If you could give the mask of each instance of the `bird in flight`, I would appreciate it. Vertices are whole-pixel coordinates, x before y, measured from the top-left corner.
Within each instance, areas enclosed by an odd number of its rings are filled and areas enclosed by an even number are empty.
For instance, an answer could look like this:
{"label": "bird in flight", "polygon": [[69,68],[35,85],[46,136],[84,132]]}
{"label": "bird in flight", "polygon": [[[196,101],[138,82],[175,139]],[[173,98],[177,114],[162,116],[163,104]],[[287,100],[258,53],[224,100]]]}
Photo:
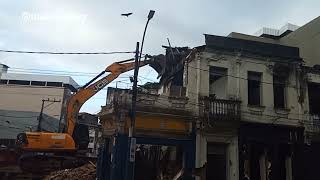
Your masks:
{"label": "bird in flight", "polygon": [[124,13],[120,15],[122,16],[126,16],[127,17],[133,14],[134,13]]}

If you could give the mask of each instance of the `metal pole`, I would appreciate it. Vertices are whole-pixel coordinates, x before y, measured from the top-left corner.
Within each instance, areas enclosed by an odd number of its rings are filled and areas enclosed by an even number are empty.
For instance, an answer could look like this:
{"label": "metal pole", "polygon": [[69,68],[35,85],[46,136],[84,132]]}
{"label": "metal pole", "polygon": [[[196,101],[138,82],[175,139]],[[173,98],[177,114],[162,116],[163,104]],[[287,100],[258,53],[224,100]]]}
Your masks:
{"label": "metal pole", "polygon": [[130,138],[133,137],[135,129],[134,129],[136,117],[136,108],[137,90],[137,83],[139,67],[141,59],[144,42],[145,37],[147,28],[150,20],[152,19],[155,13],[155,11],[154,10],[150,10],[148,16],[147,22],[144,29],[141,45],[140,54],[139,51],[139,42],[137,42],[136,49],[135,60],[134,79],[132,93],[132,103],[131,122],[131,126],[129,129],[129,136]]}
{"label": "metal pole", "polygon": [[142,53],[144,42],[146,32],[150,19],[148,19],[146,24],[145,27],[143,34],[143,38],[142,39],[140,52],[139,57],[139,63],[141,60]]}
{"label": "metal pole", "polygon": [[129,131],[129,136],[130,138],[133,137],[135,124],[136,116],[136,108],[137,90],[137,81],[138,77],[139,63],[139,42],[137,42],[136,46],[135,61],[134,78],[132,90],[132,100],[131,117],[131,125]]}
{"label": "metal pole", "polygon": [[[57,102],[61,102],[61,100],[50,100],[49,98],[47,99],[42,99],[42,104],[40,112],[38,119],[38,124],[37,131],[40,132],[41,132],[42,128],[41,123],[42,125],[43,116],[43,112],[44,108],[45,108],[49,106],[53,103]],[[52,103],[48,105],[45,107],[44,107],[44,103],[47,102],[52,102]],[[60,122],[59,120],[59,124],[60,126]]]}
{"label": "metal pole", "polygon": [[40,112],[38,122],[39,120],[38,125],[37,131],[40,132],[41,130],[42,115],[43,114],[44,104],[45,100],[43,99],[42,98],[42,102],[41,111]]}

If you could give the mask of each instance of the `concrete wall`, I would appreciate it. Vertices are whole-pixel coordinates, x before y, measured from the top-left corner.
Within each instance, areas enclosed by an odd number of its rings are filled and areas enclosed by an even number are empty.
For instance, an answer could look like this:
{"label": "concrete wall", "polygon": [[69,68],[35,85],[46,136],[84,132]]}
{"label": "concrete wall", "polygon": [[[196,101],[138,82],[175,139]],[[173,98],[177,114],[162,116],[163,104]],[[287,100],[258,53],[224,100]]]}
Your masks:
{"label": "concrete wall", "polygon": [[60,100],[60,102],[45,102],[43,112],[43,119],[42,124],[44,129],[50,131],[58,131],[58,126],[61,116],[64,112],[62,107],[66,105],[65,98],[66,94],[70,94],[69,90],[65,88],[53,87],[28,86],[18,85],[10,85],[2,84],[0,87],[0,110],[1,112],[0,117],[2,128],[6,128],[11,132],[16,132],[9,135],[2,134],[6,131],[0,131],[1,138],[15,138],[16,134],[30,129],[35,130],[37,129],[38,121],[38,117],[40,112],[43,99]]}
{"label": "concrete wall", "polygon": [[320,45],[320,16],[313,20],[294,31],[283,37],[278,40],[267,38],[260,37],[244,34],[233,32],[228,35],[229,37],[248,40],[262,42],[267,43],[280,44],[289,46],[298,47],[299,49],[301,58],[305,61],[307,66],[312,66],[316,64],[319,64],[320,55],[320,51],[317,50]]}
{"label": "concrete wall", "polygon": [[[289,74],[287,85],[285,91],[285,101],[286,106],[284,110],[274,109],[273,88],[273,71],[271,67],[275,64],[272,59],[242,56],[241,54],[231,55],[232,54],[219,55],[222,53],[211,51],[213,52],[203,52],[198,55],[195,60],[189,63],[188,72],[187,95],[192,103],[199,103],[197,98],[200,96],[209,96],[209,67],[212,66],[227,68],[228,70],[228,76],[225,80],[227,85],[226,90],[226,99],[237,99],[242,101],[241,109],[242,113],[242,120],[246,121],[264,123],[271,123],[297,126],[299,123],[299,119],[305,118],[302,114],[306,114],[307,107],[307,103],[299,104],[298,99],[300,92],[299,88],[300,84],[298,77],[299,75],[299,68],[293,66]],[[248,86],[247,75],[248,71],[258,72],[262,73],[261,94],[261,106],[257,106],[253,107],[248,105]],[[218,86],[217,91],[222,88],[222,86]],[[195,107],[194,111],[198,111]]]}
{"label": "concrete wall", "polygon": [[228,77],[224,76],[225,77],[222,77],[216,80],[215,82],[211,83],[209,88],[210,94],[215,94],[216,98],[222,99],[226,99],[227,97],[227,87]]}
{"label": "concrete wall", "polygon": [[300,55],[306,63],[306,65],[311,66],[315,65],[320,63],[319,61],[320,57],[320,52],[318,49],[320,46],[320,16],[318,17],[295,31],[280,39],[280,43],[291,46],[299,47],[300,51]]}
{"label": "concrete wall", "polygon": [[54,88],[46,87],[40,87],[42,86],[37,87],[18,85],[0,85],[0,109],[5,110],[27,111],[36,112],[40,112],[42,101],[42,99],[54,99],[62,101],[60,102],[56,102],[51,104],[51,102],[45,102],[44,106],[51,105],[44,109],[44,113],[55,117],[59,119],[61,111],[62,103],[64,95],[65,88],[53,87]]}
{"label": "concrete wall", "polygon": [[[300,91],[299,68],[292,64],[288,77],[288,84],[285,90],[285,100],[286,108],[281,110],[274,108],[273,79],[273,72],[272,68],[275,63],[272,60],[265,57],[252,57],[241,54],[227,53],[212,50],[208,50],[197,54],[193,61],[190,62],[187,67],[187,76],[185,84],[187,88],[187,97],[189,98],[188,107],[193,108],[194,114],[199,114],[199,97],[209,95],[210,88],[209,75],[209,70],[210,66],[227,68],[228,77],[222,79],[226,82],[217,82],[216,86],[210,86],[217,89],[211,91],[225,94],[225,99],[236,99],[241,101],[241,120],[247,122],[275,124],[297,126],[301,126],[300,123],[308,118],[308,102],[306,98],[304,102],[300,104],[297,99],[301,93]],[[200,167],[204,165],[207,160],[206,148],[208,142],[227,144],[227,180],[239,179],[239,168],[238,137],[237,133],[229,134],[236,126],[230,128],[220,132],[213,130],[204,132],[200,129],[197,133],[196,144],[196,167]],[[261,94],[261,106],[248,106],[248,82],[247,78],[248,71],[258,72],[262,73]],[[226,90],[222,93],[222,89]]]}
{"label": "concrete wall", "polygon": [[276,44],[280,44],[281,43],[277,40],[272,39],[268,38],[261,37],[250,35],[234,32],[233,32],[228,35],[228,37],[230,37],[240,39],[254,41],[268,43]]}
{"label": "concrete wall", "polygon": [[[213,143],[222,144],[226,145],[226,174],[227,180],[238,180],[239,178],[239,167],[238,136],[234,134],[222,133],[224,134],[206,133],[205,134],[199,135],[197,136],[196,141],[196,167],[202,167],[207,161],[207,149],[208,143]],[[208,172],[211,169],[207,169]]]}

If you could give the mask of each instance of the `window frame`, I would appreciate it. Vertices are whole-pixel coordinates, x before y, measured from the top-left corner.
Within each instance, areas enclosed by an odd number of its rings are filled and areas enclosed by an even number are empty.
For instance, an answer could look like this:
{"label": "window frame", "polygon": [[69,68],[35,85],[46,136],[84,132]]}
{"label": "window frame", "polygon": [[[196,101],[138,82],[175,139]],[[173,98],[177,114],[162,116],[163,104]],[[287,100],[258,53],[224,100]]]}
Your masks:
{"label": "window frame", "polygon": [[[217,80],[223,77],[226,77],[226,82],[224,83],[226,83],[225,87],[226,95],[224,96],[227,96],[228,88],[228,80],[229,82],[228,73],[229,69],[227,67],[217,66],[209,66],[209,96],[214,97],[215,97],[215,94],[211,94],[211,87],[212,83],[213,83]],[[215,79],[213,79],[211,78],[215,76],[219,78]]]}
{"label": "window frame", "polygon": [[[287,87],[286,89],[287,78],[282,76],[274,75],[273,76],[273,94],[274,104],[273,104],[275,109],[286,109],[287,105]],[[279,93],[275,91],[275,88],[283,88],[282,91],[283,95],[282,99],[282,103],[280,103],[277,105],[276,97],[279,97]]]}
{"label": "window frame", "polygon": [[[250,106],[262,106],[262,98],[263,96],[262,87],[263,89],[262,84],[263,73],[261,72],[251,71],[247,71],[247,90],[248,96],[247,100],[248,100],[247,104]],[[255,100],[252,98],[252,94],[256,94],[257,93],[253,90],[255,89],[249,86],[255,86],[255,85],[251,83],[253,83],[253,81],[258,81],[256,83],[258,82],[258,86],[256,88],[258,87],[259,88],[258,93],[259,97]],[[258,77],[259,80],[253,80],[257,77]],[[255,102],[256,101],[257,101],[257,103]],[[256,77],[254,77],[255,75]],[[253,91],[255,92],[252,92]]]}

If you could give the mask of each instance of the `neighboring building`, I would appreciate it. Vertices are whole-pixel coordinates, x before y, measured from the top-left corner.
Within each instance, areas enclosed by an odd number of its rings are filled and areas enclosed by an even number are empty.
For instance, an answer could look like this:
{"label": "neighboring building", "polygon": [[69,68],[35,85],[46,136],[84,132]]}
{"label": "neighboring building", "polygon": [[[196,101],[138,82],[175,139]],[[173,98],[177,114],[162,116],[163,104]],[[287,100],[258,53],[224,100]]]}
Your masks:
{"label": "neighboring building", "polygon": [[255,36],[237,33],[234,32],[229,34],[229,37],[249,40],[263,42],[268,43],[272,43],[290,46],[297,47],[299,48],[301,58],[302,58],[305,63],[305,65],[311,67],[318,64],[320,57],[320,53],[317,49],[320,45],[320,16],[300,27],[291,24],[287,24],[280,29],[264,28],[255,33]]}
{"label": "neighboring building", "polygon": [[[299,96],[299,100],[304,103],[302,112],[298,112],[302,115],[303,122],[301,122],[305,128],[304,136],[305,136],[304,162],[305,166],[304,179],[318,179],[318,175],[316,166],[320,159],[318,153],[320,150],[320,105],[319,107],[320,100],[319,96],[320,84],[320,70],[319,66],[320,54],[317,48],[320,47],[320,17],[318,17],[308,23],[298,28],[292,24],[284,27],[288,27],[286,33],[282,34],[280,33],[276,34],[265,31],[261,30],[257,33],[259,37],[235,33],[230,33],[230,37],[250,40],[268,43],[280,44],[299,48],[300,56],[303,60],[303,66],[301,69],[300,81],[299,82],[302,86],[301,91],[301,95]],[[272,30],[280,32],[282,30]],[[271,28],[262,28],[266,30]]]}
{"label": "neighboring building", "polygon": [[18,133],[26,131],[36,131],[39,123],[39,117],[43,103],[43,110],[41,124],[41,129],[45,131],[56,132],[59,130],[59,123],[61,122],[63,128],[64,121],[63,121],[65,112],[64,112],[66,101],[79,86],[71,77],[63,76],[45,75],[8,73],[8,66],[0,64],[0,123],[1,129],[0,134],[1,144],[6,144],[13,143]]}
{"label": "neighboring building", "polygon": [[88,126],[89,133],[89,137],[88,152],[87,154],[92,157],[97,157],[99,146],[100,148],[100,141],[102,134],[101,129],[101,125],[98,124],[98,117],[97,115],[93,115],[88,113],[82,113],[79,113],[78,122],[79,124],[83,124]]}

